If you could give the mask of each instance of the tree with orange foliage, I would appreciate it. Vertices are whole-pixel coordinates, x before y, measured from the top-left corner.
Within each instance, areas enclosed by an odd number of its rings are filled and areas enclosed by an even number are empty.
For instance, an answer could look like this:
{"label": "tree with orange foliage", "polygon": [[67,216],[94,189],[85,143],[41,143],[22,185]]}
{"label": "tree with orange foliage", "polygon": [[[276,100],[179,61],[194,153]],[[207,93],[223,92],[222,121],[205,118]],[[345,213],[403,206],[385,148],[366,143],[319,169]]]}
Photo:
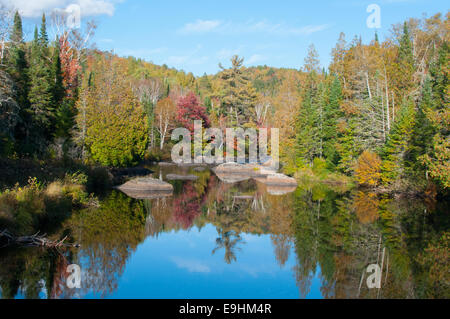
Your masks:
{"label": "tree with orange foliage", "polygon": [[66,33],[59,38],[60,51],[60,56],[63,75],[63,83],[68,97],[73,97],[78,86],[78,77],[81,67],[78,60],[76,51],[71,46],[68,38],[70,34]]}
{"label": "tree with orange foliage", "polygon": [[357,180],[360,185],[373,186],[377,186],[380,180],[381,176],[381,171],[380,173],[381,165],[381,161],[380,157],[376,154],[367,150],[365,150],[358,159],[357,166],[355,171]]}

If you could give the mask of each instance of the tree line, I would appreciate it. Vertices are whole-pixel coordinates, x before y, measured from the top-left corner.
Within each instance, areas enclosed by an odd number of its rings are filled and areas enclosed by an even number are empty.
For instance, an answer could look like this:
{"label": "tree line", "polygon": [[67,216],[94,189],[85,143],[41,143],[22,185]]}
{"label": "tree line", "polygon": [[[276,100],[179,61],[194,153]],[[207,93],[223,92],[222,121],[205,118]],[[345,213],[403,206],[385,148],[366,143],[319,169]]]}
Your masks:
{"label": "tree line", "polygon": [[86,45],[95,28],[92,24],[86,36],[77,31],[67,30],[56,35],[54,42],[49,40],[45,15],[31,42],[24,41],[20,14],[16,13],[8,33],[8,41],[2,43],[0,75],[1,79],[0,153],[3,158],[70,158],[110,166],[126,166],[135,164],[144,159],[162,160],[170,154],[170,132],[177,126],[192,128],[192,120],[199,119],[208,127],[280,128],[280,154],[284,172],[291,175],[302,175],[319,168],[328,172],[354,176],[361,185],[388,189],[424,191],[434,194],[447,191],[450,184],[449,176],[448,39],[448,15],[437,14],[429,18],[412,19],[392,27],[391,34],[381,42],[377,34],[369,44],[364,44],[359,36],[348,42],[342,32],[332,52],[332,62],[327,69],[321,68],[318,53],[311,44],[303,66],[300,70],[263,66],[246,68],[242,57],[234,56],[229,67],[221,65],[218,74],[197,76],[131,57],[121,58],[110,52],[102,52]]}

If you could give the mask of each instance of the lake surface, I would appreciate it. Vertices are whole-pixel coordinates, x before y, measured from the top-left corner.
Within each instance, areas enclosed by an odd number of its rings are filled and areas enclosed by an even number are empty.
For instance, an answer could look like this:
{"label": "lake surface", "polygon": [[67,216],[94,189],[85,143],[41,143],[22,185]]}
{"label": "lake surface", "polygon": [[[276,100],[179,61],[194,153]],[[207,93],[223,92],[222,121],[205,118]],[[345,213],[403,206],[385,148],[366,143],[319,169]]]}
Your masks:
{"label": "lake surface", "polygon": [[[82,247],[63,250],[32,248],[0,249],[0,295],[4,298],[393,298],[448,297],[448,263],[436,268],[430,258],[436,250],[426,248],[438,242],[444,232],[449,230],[448,207],[446,203],[391,199],[358,190],[347,191],[323,185],[300,186],[295,189],[271,188],[251,179],[233,183],[224,182],[208,169],[201,171],[190,168],[166,167],[150,167],[155,171],[154,176],[165,180],[168,173],[198,175],[197,181],[172,181],[174,192],[172,196],[140,200],[131,198],[116,190],[102,196],[99,207],[93,207],[74,212],[61,226],[60,233],[69,235],[70,241],[80,243]],[[75,263],[81,267],[81,288],[68,288],[67,281],[69,274],[66,267]],[[367,280],[371,273],[367,271],[368,265],[380,265],[380,288],[368,288]]]}

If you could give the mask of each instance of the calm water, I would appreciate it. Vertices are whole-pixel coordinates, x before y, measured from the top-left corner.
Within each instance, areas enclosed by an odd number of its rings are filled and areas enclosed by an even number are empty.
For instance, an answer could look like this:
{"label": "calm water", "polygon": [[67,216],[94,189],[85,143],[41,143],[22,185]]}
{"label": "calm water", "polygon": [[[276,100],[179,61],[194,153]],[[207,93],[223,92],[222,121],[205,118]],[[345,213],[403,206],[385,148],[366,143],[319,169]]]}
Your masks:
{"label": "calm water", "polygon": [[[223,182],[209,170],[199,171],[169,167],[161,170],[156,166],[154,176],[165,178],[167,173],[194,174],[200,177],[195,181],[175,181],[173,196],[141,200],[131,198],[115,190],[102,198],[99,206],[75,212],[61,226],[60,233],[70,235],[70,240],[81,244],[81,248],[58,251],[36,248],[0,249],[0,295],[5,298],[357,298],[395,298],[448,297],[448,260],[439,259],[440,249],[448,255],[448,246],[437,244],[443,233],[449,229],[448,208],[445,203],[394,200],[359,191],[346,191],[319,185],[294,189],[268,188],[252,179],[230,184]],[[80,289],[69,289],[66,284],[67,276],[66,267],[70,264],[78,264],[82,271]],[[367,267],[371,264],[382,265],[381,288],[369,289],[366,282],[368,276]],[[437,245],[438,249],[424,250],[431,245]]]}

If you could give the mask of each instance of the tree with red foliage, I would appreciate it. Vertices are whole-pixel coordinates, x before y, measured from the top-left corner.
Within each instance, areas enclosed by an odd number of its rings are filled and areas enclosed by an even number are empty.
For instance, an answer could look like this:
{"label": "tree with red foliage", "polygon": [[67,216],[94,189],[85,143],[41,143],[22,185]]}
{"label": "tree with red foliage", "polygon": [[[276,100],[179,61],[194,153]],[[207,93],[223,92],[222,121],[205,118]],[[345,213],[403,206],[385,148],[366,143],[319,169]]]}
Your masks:
{"label": "tree with red foliage", "polygon": [[70,36],[66,33],[60,37],[60,57],[63,75],[63,83],[67,93],[67,97],[74,97],[75,92],[78,85],[78,74],[81,69],[75,49],[71,47],[68,37]]}
{"label": "tree with red foliage", "polygon": [[198,99],[194,93],[190,92],[188,95],[180,97],[177,104],[177,113],[176,118],[179,123],[193,133],[194,129],[194,120],[201,120],[204,128],[210,127],[210,120],[206,112],[206,108],[201,105]]}

